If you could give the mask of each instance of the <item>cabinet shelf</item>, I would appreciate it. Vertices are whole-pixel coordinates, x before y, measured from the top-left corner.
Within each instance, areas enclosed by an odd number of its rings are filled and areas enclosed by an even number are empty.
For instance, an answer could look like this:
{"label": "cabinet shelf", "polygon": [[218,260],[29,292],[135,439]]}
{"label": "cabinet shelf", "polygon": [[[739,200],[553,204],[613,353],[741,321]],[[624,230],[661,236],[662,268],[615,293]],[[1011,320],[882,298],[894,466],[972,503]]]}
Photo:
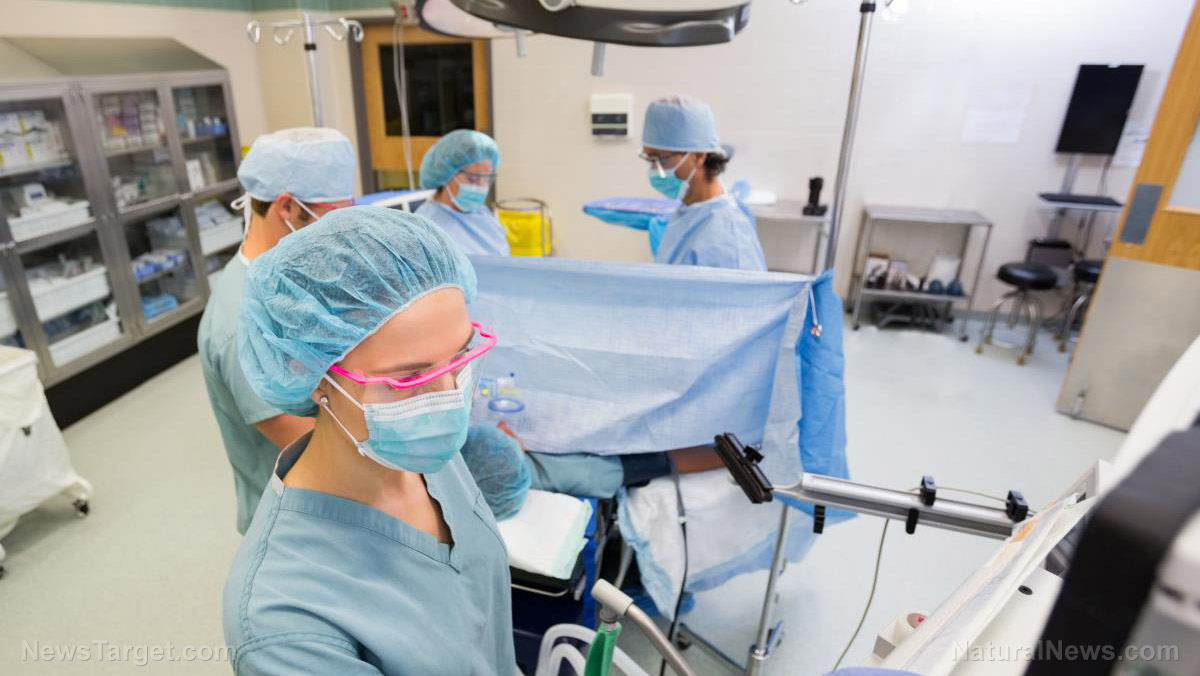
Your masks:
{"label": "cabinet shelf", "polygon": [[66,156],[61,158],[34,163],[13,166],[9,167],[0,167],[0,178],[36,173],[46,170],[59,168],[73,166],[75,162],[73,158]]}
{"label": "cabinet shelf", "polygon": [[111,159],[140,153],[149,152],[162,149],[168,149],[165,144],[160,143],[156,144],[116,149],[106,149],[104,153],[106,157]]}

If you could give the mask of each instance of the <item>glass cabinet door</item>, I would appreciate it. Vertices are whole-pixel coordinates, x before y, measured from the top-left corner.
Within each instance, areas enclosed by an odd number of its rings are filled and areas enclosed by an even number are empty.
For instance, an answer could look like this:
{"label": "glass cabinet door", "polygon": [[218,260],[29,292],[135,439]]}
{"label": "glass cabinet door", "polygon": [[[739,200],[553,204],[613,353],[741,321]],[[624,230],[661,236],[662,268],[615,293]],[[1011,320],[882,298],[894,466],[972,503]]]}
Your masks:
{"label": "glass cabinet door", "polygon": [[131,92],[99,93],[94,95],[100,146],[106,160],[108,177],[118,211],[127,213],[143,205],[174,196],[178,191],[167,143],[162,111],[157,92],[153,90]]}
{"label": "glass cabinet door", "polygon": [[[10,276],[0,282],[0,343],[35,349],[44,340],[52,367],[61,367],[121,339],[123,332],[114,301],[113,287],[96,232],[96,222],[79,159],[81,152],[62,97],[50,97],[0,101],[0,219],[14,246],[13,265],[6,267]],[[38,335],[23,334],[17,318],[18,297],[28,291],[36,324],[25,327]]]}
{"label": "glass cabinet door", "polygon": [[17,101],[0,101],[0,208],[14,242],[24,248],[71,235],[81,235],[95,227],[93,213],[78,158],[76,145],[61,98]]}
{"label": "glass cabinet door", "polygon": [[237,253],[243,238],[244,228],[244,214],[236,212],[229,204],[240,195],[240,189],[233,189],[215,197],[197,200],[194,209],[195,218],[199,233],[201,251],[210,288],[222,269]]}
{"label": "glass cabinet door", "polygon": [[20,329],[16,314],[8,288],[9,284],[3,271],[0,271],[0,345],[16,347],[26,347],[26,343]]}
{"label": "glass cabinet door", "polygon": [[21,254],[20,259],[35,313],[45,337],[53,366],[61,367],[119,340],[123,332],[114,297],[111,273],[105,265],[97,235],[93,233]]}
{"label": "glass cabinet door", "polygon": [[151,216],[125,220],[122,227],[128,249],[142,317],[148,324],[152,324],[202,296],[202,290],[193,270],[190,241],[181,206]]}
{"label": "glass cabinet door", "polygon": [[222,182],[236,178],[236,163],[235,150],[229,126],[229,113],[222,85],[217,84],[173,88],[173,93],[176,121],[183,149],[188,188],[193,192],[198,192]]}

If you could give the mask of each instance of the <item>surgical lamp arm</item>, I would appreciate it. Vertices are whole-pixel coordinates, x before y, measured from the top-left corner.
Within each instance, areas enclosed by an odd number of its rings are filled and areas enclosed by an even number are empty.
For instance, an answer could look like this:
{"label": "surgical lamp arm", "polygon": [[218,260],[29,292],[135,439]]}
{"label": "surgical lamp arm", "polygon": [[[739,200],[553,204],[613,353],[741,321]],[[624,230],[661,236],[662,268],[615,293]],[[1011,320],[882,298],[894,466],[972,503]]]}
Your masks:
{"label": "surgical lamp arm", "polygon": [[992,508],[936,496],[936,487],[930,477],[925,477],[919,493],[882,488],[822,475],[803,473],[799,483],[786,487],[773,487],[759,466],[763,456],[754,448],[745,446],[733,434],[725,433],[714,438],[717,453],[750,500],[755,503],[769,502],[776,495],[819,506],[830,507],[904,521],[910,534],[919,523],[945,529],[1004,540],[1012,534],[1013,525],[1026,517],[1029,511],[1022,494],[1010,490],[1005,508]]}

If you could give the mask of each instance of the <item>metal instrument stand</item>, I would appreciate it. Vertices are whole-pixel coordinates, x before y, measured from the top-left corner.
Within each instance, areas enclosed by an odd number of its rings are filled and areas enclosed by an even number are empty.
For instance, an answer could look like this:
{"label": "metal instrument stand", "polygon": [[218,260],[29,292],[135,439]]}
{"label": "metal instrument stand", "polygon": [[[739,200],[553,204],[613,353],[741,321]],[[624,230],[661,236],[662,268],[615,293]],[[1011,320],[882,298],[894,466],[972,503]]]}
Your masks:
{"label": "metal instrument stand", "polygon": [[[298,27],[304,30],[304,47],[307,59],[308,78],[313,116],[313,127],[324,127],[322,105],[316,58],[317,45],[315,28],[323,27],[330,37],[338,41],[344,40],[348,37],[355,42],[361,42],[363,37],[363,28],[360,22],[343,18],[320,20],[313,20],[309,12],[303,12],[301,20],[289,20],[265,23],[254,21],[248,23],[246,29],[248,37],[256,44],[260,41],[263,27],[272,28],[272,40],[279,46],[287,44]],[[341,33],[333,27],[340,27]]]}
{"label": "metal instrument stand", "polygon": [[[939,305],[945,307],[961,305],[960,340],[967,341],[967,323],[978,288],[993,225],[987,218],[974,211],[869,205],[864,208],[864,220],[855,249],[854,268],[851,285],[853,296],[853,329],[858,330],[861,324],[861,312],[864,299]],[[967,251],[971,240],[970,231],[977,227],[985,228],[984,239],[977,258],[973,281],[967,296],[953,296],[933,294],[924,292],[866,288],[866,259],[872,251],[877,225],[888,223],[916,223],[945,228],[964,229],[959,268],[960,277],[965,267]]]}
{"label": "metal instrument stand", "polygon": [[[734,435],[726,433],[716,437],[716,451],[752,503],[771,502],[775,496],[814,505],[818,511],[815,522],[818,533],[823,527],[825,509],[836,508],[905,522],[906,533],[913,534],[918,526],[927,526],[997,539],[1010,538],[1014,526],[1031,515],[1022,493],[1010,490],[1004,508],[996,508],[940,497],[932,477],[923,476],[919,492],[902,491],[872,486],[827,476],[803,473],[799,483],[785,487],[773,487],[757,465],[764,458],[756,449],[742,445]],[[732,673],[761,676],[782,635],[782,623],[771,624],[778,601],[776,590],[778,579],[786,566],[785,549],[792,506],[785,503],[766,589],[766,596],[754,645],[745,664],[734,659],[680,623],[675,637],[668,638],[622,592],[601,579],[592,590],[592,596],[599,602],[601,622],[612,624],[622,617],[631,619],[680,675],[695,674],[677,649],[695,645],[713,657]]]}

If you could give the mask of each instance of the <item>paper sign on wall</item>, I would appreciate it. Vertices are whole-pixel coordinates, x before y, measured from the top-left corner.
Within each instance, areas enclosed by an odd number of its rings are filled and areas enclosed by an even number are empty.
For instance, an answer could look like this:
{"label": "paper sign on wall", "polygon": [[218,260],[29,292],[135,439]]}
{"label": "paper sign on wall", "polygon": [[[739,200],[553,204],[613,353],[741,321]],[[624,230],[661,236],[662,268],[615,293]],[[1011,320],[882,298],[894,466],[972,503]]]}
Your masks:
{"label": "paper sign on wall", "polygon": [[1019,141],[1024,122],[1032,97],[1032,90],[1030,86],[1014,85],[976,94],[970,103],[965,117],[962,133],[962,144],[967,145],[1012,145]]}
{"label": "paper sign on wall", "polygon": [[1149,129],[1143,125],[1132,122],[1127,123],[1123,131],[1117,148],[1112,161],[1112,167],[1126,167],[1135,168],[1139,166],[1149,137]]}

